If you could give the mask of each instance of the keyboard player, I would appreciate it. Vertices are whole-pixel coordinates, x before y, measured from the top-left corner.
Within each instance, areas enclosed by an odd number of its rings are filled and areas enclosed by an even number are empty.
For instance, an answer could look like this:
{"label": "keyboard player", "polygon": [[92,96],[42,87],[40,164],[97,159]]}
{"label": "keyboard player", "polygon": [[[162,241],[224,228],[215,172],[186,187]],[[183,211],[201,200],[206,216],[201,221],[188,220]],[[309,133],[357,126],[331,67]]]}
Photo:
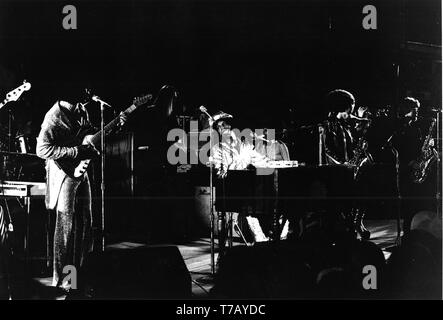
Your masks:
{"label": "keyboard player", "polygon": [[[218,177],[225,180],[229,176],[228,171],[237,170],[246,170],[251,166],[261,163],[265,163],[270,160],[267,156],[256,151],[251,139],[247,139],[242,141],[231,128],[230,120],[232,115],[219,111],[213,117],[213,128],[216,133],[214,136],[215,140],[214,145],[211,149],[211,154],[210,161],[214,166],[217,172]],[[266,241],[267,239],[256,220],[252,221],[252,217],[248,217],[249,225],[254,237],[254,241]],[[220,184],[222,188],[221,192],[226,196],[226,191],[229,193],[233,190],[225,190],[236,187],[223,182]],[[225,217],[219,212],[219,228],[224,226]],[[238,200],[235,205],[228,205],[229,208],[235,207],[236,210],[241,211]],[[222,229],[219,234],[225,234]]]}
{"label": "keyboard player", "polygon": [[213,127],[216,133],[213,141],[214,145],[211,149],[211,153],[210,162],[213,164],[217,171],[218,176],[222,178],[226,177],[228,170],[245,170],[250,166],[258,163],[262,163],[269,159],[256,151],[252,143],[240,140],[232,129],[230,122],[232,115],[220,111],[213,116]]}

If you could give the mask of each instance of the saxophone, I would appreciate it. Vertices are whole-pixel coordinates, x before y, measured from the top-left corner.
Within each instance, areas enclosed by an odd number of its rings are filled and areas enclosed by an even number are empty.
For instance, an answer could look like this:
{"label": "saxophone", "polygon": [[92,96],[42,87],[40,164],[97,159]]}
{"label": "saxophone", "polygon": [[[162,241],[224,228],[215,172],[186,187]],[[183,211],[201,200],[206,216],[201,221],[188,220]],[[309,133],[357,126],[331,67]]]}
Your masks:
{"label": "saxophone", "polygon": [[420,155],[417,160],[412,163],[412,178],[411,176],[413,182],[419,184],[424,182],[428,174],[429,168],[431,164],[434,160],[438,159],[438,155],[436,152],[436,150],[431,147],[430,142],[432,134],[436,121],[435,117],[431,123],[426,137],[422,146]]}
{"label": "saxophone", "polygon": [[354,147],[353,156],[350,160],[349,163],[354,169],[354,180],[358,180],[361,167],[365,164],[371,164],[374,162],[372,156],[368,151],[368,142],[364,137],[360,137],[355,148]]}

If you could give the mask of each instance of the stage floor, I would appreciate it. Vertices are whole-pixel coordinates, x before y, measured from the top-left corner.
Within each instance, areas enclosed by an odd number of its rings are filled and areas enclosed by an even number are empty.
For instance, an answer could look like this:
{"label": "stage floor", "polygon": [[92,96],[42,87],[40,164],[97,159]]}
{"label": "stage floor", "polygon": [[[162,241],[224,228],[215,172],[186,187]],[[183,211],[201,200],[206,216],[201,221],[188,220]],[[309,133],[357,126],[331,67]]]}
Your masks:
{"label": "stage floor", "polygon": [[[198,299],[204,299],[209,296],[209,292],[213,286],[211,274],[211,261],[210,238],[202,238],[183,244],[178,244],[165,243],[165,245],[176,245],[181,253],[192,279],[192,292],[194,297]],[[397,227],[396,220],[368,220],[364,223],[371,233],[371,241],[378,245],[383,251],[386,259],[389,258],[391,248],[396,245],[397,231]],[[122,242],[108,246],[116,248],[132,248],[144,246],[144,244],[129,242]],[[52,277],[35,277],[32,279],[48,289],[51,285]],[[47,293],[44,294],[45,299],[65,299],[65,295],[55,294],[49,297]],[[245,245],[236,239],[232,245]],[[33,299],[41,299],[42,297],[36,292]],[[217,261],[217,252],[214,259]]]}

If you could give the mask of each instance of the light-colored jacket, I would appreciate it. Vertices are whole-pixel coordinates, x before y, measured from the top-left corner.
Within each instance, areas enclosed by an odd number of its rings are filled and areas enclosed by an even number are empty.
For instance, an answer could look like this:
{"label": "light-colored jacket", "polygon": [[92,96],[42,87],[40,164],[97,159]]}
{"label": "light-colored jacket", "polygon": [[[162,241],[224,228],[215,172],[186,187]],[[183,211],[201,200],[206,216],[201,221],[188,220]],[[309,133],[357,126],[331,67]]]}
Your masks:
{"label": "light-colored jacket", "polygon": [[63,101],[57,101],[46,114],[41,126],[41,130],[37,139],[36,153],[41,158],[46,159],[46,170],[47,174],[46,179],[47,186],[46,195],[46,207],[49,209],[55,209],[62,184],[67,175],[64,171],[57,166],[55,160],[65,158],[75,158],[77,155],[77,149],[75,145],[77,145],[76,136],[82,127],[83,123],[74,119],[81,119],[75,117],[73,111],[75,106]]}

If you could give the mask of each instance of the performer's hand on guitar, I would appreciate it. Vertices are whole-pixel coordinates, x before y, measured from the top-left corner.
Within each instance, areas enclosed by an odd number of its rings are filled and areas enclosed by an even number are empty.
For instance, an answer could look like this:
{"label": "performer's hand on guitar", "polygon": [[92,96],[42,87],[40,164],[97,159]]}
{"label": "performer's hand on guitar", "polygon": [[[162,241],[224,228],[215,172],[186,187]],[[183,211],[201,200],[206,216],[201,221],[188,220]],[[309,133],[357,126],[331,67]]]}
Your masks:
{"label": "performer's hand on guitar", "polygon": [[435,146],[435,142],[434,139],[431,138],[429,141],[428,147],[429,146],[430,147],[434,147]]}
{"label": "performer's hand on guitar", "polygon": [[127,122],[128,116],[123,112],[121,112],[119,116],[120,120],[119,125],[121,127]]}
{"label": "performer's hand on guitar", "polygon": [[99,153],[93,146],[89,144],[84,144],[86,145],[81,145],[77,147],[77,156],[76,158],[80,160],[92,159],[98,156],[100,154]]}

